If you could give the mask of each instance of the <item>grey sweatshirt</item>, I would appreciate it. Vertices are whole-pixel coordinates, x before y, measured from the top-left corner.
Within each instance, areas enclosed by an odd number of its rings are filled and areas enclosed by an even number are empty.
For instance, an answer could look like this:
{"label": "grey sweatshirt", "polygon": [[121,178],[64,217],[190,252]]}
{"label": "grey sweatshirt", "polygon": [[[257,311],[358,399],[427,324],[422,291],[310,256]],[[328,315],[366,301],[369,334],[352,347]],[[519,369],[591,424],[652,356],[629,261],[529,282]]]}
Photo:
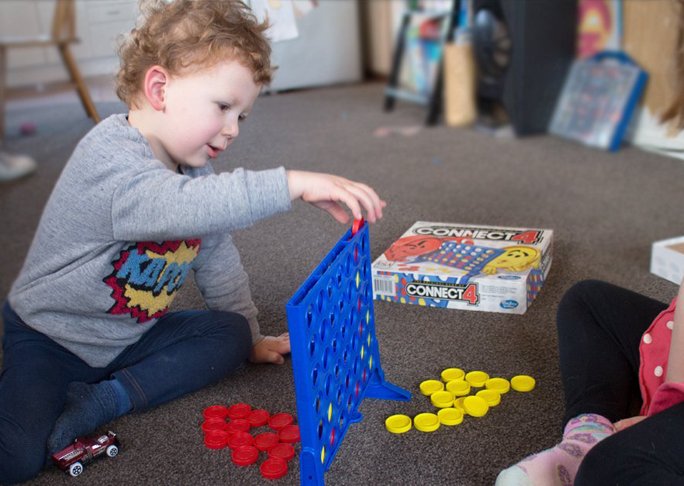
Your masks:
{"label": "grey sweatshirt", "polygon": [[254,342],[261,337],[247,277],[228,231],[248,226],[260,219],[291,208],[285,170],[281,168],[257,172],[237,169],[230,173],[215,174],[211,166],[182,169],[182,174],[170,170],[154,156],[148,143],[139,131],[129,125],[125,115],[114,115],[101,122],[80,141],[57,182],[45,208],[24,265],[9,293],[10,304],[27,325],[51,338],[94,367],[105,367],[127,346],[136,342],[168,309],[176,293],[191,270],[208,308],[240,313],[249,320]]}

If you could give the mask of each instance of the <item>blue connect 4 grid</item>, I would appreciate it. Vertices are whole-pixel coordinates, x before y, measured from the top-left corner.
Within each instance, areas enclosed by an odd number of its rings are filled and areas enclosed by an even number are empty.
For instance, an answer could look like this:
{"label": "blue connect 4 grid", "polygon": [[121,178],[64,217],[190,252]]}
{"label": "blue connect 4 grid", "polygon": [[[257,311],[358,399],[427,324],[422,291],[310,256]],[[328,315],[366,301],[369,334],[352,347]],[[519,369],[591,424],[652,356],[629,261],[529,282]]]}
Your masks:
{"label": "blue connect 4 grid", "polygon": [[360,222],[356,222],[353,229],[348,230],[287,303],[287,312],[302,450],[300,456],[301,485],[324,485],[324,473],[329,469],[350,424],[361,421],[362,416],[357,409],[365,397],[409,401],[411,396],[409,392],[385,381],[375,331],[368,224],[361,222],[361,228],[354,232]]}

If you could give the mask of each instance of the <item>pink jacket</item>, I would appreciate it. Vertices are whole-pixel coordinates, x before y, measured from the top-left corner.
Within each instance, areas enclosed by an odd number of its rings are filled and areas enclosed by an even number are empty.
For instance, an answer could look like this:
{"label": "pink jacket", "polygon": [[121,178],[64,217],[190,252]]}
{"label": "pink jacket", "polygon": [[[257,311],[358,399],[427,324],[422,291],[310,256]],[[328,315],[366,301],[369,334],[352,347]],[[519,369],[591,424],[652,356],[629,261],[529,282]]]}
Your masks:
{"label": "pink jacket", "polygon": [[642,337],[640,345],[640,359],[639,380],[643,403],[640,415],[652,415],[684,401],[684,383],[665,383],[673,325],[674,313],[677,299],[675,297],[669,307],[658,315]]}

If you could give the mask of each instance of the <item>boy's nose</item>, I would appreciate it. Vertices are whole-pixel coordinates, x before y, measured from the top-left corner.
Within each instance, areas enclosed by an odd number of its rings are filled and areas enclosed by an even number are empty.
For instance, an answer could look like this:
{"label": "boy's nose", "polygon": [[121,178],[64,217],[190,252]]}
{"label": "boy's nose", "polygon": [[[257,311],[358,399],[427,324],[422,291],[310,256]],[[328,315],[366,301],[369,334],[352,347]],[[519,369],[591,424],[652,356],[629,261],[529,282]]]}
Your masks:
{"label": "boy's nose", "polygon": [[227,121],[223,128],[222,132],[221,132],[223,136],[230,138],[236,138],[239,133],[239,124],[235,121]]}

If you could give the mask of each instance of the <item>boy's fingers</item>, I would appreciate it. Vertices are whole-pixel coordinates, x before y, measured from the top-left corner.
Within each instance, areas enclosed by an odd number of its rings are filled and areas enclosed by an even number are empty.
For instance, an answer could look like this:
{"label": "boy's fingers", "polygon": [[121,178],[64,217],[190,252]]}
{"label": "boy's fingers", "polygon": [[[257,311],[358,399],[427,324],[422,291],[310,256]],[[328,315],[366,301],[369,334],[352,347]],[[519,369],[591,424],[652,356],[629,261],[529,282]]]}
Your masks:
{"label": "boy's fingers", "polygon": [[365,209],[368,216],[369,221],[374,222],[378,216],[376,208],[376,202],[369,193],[360,186],[351,185],[346,188]]}
{"label": "boy's fingers", "polygon": [[284,358],[281,354],[272,351],[267,354],[266,358],[267,362],[280,365],[284,363]]}
{"label": "boy's fingers", "polygon": [[348,190],[340,189],[338,193],[335,201],[331,201],[335,204],[339,205],[340,201],[346,205],[351,211],[355,219],[360,219],[362,216],[361,207],[358,201],[354,195],[350,192]]}

